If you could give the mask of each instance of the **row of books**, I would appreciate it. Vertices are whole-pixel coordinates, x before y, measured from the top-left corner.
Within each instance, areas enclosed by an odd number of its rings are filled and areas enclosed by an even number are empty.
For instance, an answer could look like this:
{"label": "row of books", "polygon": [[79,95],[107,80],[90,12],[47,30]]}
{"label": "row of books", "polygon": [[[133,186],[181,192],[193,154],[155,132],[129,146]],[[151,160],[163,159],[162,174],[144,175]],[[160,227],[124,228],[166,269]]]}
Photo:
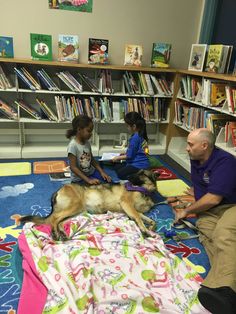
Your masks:
{"label": "row of books", "polygon": [[0,64],[0,89],[4,89],[3,90],[7,89],[11,89],[12,87],[12,85],[7,77],[4,72],[2,67],[1,66]]}
{"label": "row of books", "polygon": [[[158,77],[151,74],[139,72],[136,74],[126,70],[121,81],[121,92],[131,94],[129,95],[139,94],[150,95],[171,96],[173,93],[173,82],[169,82],[163,75]],[[100,93],[108,93],[113,94],[114,92],[112,78],[110,70],[100,70],[97,82],[86,75],[82,73],[77,73],[79,77],[76,77],[68,71],[61,71],[55,74],[61,80],[69,90],[79,93],[83,92],[84,88],[87,88],[93,92]],[[45,89],[52,91],[59,91],[61,90],[47,72],[43,69],[36,70],[35,74],[29,73],[31,72],[24,67],[18,68],[14,67],[14,70],[18,78],[19,85],[29,88],[33,91]],[[0,67],[0,89],[4,89],[12,87],[4,72],[2,67]],[[3,82],[1,85],[1,77],[3,77]]]}
{"label": "row of books", "polygon": [[236,86],[232,86],[225,82],[220,82],[216,80],[212,79],[202,78],[198,78],[190,76],[183,76],[180,81],[180,87],[179,96],[202,104],[205,106],[220,108],[224,106],[227,99],[227,106],[229,113],[236,113]]}
{"label": "row of books", "polygon": [[81,98],[73,96],[69,97],[59,96],[55,96],[55,112],[51,108],[43,99],[36,98],[35,104],[30,104],[21,99],[15,101],[14,106],[9,104],[2,100],[0,100],[0,113],[9,119],[18,120],[18,112],[22,117],[21,110],[37,120],[46,119],[52,121],[56,121],[60,122],[67,121],[72,121],[75,116],[85,114],[89,116],[96,121],[113,122],[111,121],[119,122],[123,120],[126,113],[132,111],[137,111],[144,117],[146,121],[156,120],[157,121],[162,121],[167,119],[167,109],[168,107],[165,99],[156,99],[156,100],[145,98],[132,98],[116,100],[106,97],[100,97],[96,98],[92,97],[86,98]]}
{"label": "row of books", "polygon": [[190,70],[199,71],[203,71],[218,73],[228,73],[231,59],[232,55],[233,47],[232,45],[214,44],[209,45],[203,44],[193,44],[191,50],[189,63],[188,68]]}
{"label": "row of books", "polygon": [[108,97],[101,97],[97,98],[91,97],[82,99],[78,97],[73,97],[55,96],[56,108],[59,121],[71,121],[76,116],[84,113],[96,121],[115,122],[119,122],[123,121],[125,114],[129,112],[134,111],[139,112],[143,116],[146,121],[156,120],[157,121],[163,121],[167,119],[167,105],[164,99],[156,99],[154,102],[153,99],[143,98],[132,98],[116,100],[112,99]]}
{"label": "row of books", "polygon": [[123,74],[124,82],[124,91],[131,95],[134,94],[144,94],[152,96],[155,95],[165,96],[169,96],[173,95],[173,85],[172,81],[171,83],[164,77],[163,76],[157,77],[151,74],[139,72],[136,78],[134,73],[132,73],[127,71]]}
{"label": "row of books", "polygon": [[[175,104],[175,122],[180,125],[189,130],[192,130],[198,128],[207,128],[211,130],[214,134],[217,137],[222,127],[225,127],[228,122],[230,118],[224,114],[214,112],[214,111],[210,110],[200,107],[194,107],[189,104],[187,104],[178,100]],[[232,119],[235,123],[236,121]]]}
{"label": "row of books", "polygon": [[[78,35],[60,34],[58,36],[58,61],[73,62],[78,62],[80,53],[79,48],[79,39]],[[31,55],[32,59],[37,60],[52,61],[52,35],[44,34],[30,33]],[[92,38],[88,38],[88,64],[108,64],[109,39]],[[171,52],[171,44],[167,43],[153,43],[151,61],[151,66],[156,67],[169,67],[169,64]],[[139,44],[125,44],[125,56],[124,65],[140,66],[142,65],[143,53],[143,46]],[[0,36],[0,57],[14,58],[13,37]]]}

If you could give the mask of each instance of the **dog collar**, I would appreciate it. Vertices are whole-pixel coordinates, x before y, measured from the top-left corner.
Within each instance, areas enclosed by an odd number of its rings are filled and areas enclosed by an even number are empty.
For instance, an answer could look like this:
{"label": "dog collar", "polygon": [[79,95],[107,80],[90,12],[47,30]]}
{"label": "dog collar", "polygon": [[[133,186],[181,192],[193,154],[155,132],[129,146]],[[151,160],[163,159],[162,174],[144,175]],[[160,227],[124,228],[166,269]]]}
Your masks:
{"label": "dog collar", "polygon": [[149,191],[146,188],[138,186],[132,185],[132,183],[130,182],[126,182],[125,185],[126,190],[129,191],[136,191],[140,192],[145,195],[150,196],[154,193]]}

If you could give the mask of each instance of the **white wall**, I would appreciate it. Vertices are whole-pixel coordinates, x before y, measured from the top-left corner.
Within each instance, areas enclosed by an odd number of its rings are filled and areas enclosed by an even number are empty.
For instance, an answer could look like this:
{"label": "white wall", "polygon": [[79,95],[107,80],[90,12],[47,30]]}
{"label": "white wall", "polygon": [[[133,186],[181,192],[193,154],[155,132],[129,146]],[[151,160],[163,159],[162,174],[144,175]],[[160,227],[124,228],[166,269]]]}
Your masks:
{"label": "white wall", "polygon": [[9,36],[14,37],[14,42],[15,58],[30,58],[30,46],[29,33],[34,33],[51,34],[53,37],[53,56],[56,61],[57,57],[57,46],[58,34],[75,34],[79,35],[81,56],[80,57],[80,63],[87,63],[88,45],[88,37],[109,39],[109,55],[111,64],[122,65],[124,61],[124,47],[126,43],[133,44],[142,44],[144,48],[143,66],[150,66],[151,51],[153,42],[168,42],[172,44],[172,48],[171,67],[187,68],[192,43],[197,43],[204,0],[93,0],[93,13],[83,13],[74,11],[56,10],[52,10],[48,8],[48,0],[2,0],[0,3],[1,20],[0,35]]}

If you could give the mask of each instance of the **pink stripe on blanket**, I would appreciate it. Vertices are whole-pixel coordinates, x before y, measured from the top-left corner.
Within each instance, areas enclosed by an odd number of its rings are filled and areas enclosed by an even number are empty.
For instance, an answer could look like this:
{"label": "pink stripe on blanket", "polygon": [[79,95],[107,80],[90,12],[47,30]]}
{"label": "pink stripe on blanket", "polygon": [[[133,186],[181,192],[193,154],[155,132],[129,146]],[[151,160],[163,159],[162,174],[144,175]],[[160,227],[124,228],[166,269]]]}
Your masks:
{"label": "pink stripe on blanket", "polygon": [[[21,293],[19,301],[17,313],[20,314],[32,313],[37,314],[42,314],[46,301],[48,292],[47,289],[42,282],[39,277],[27,242],[23,231],[18,239],[19,248],[23,256],[22,266],[24,273]],[[49,231],[48,228],[41,228],[45,226],[40,226],[39,230],[47,233]]]}

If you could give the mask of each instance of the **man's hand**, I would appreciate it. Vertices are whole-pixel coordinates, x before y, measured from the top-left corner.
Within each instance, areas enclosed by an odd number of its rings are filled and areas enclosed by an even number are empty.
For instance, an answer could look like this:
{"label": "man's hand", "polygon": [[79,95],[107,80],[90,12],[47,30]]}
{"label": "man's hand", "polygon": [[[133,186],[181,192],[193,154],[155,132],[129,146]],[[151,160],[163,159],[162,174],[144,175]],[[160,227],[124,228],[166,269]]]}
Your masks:
{"label": "man's hand", "polygon": [[194,196],[194,191],[193,187],[189,187],[189,189],[188,187],[186,191],[183,192],[188,195]]}
{"label": "man's hand", "polygon": [[177,211],[175,211],[175,217],[174,224],[178,223],[180,219],[182,219],[186,217],[188,213],[186,209],[180,209]]}

